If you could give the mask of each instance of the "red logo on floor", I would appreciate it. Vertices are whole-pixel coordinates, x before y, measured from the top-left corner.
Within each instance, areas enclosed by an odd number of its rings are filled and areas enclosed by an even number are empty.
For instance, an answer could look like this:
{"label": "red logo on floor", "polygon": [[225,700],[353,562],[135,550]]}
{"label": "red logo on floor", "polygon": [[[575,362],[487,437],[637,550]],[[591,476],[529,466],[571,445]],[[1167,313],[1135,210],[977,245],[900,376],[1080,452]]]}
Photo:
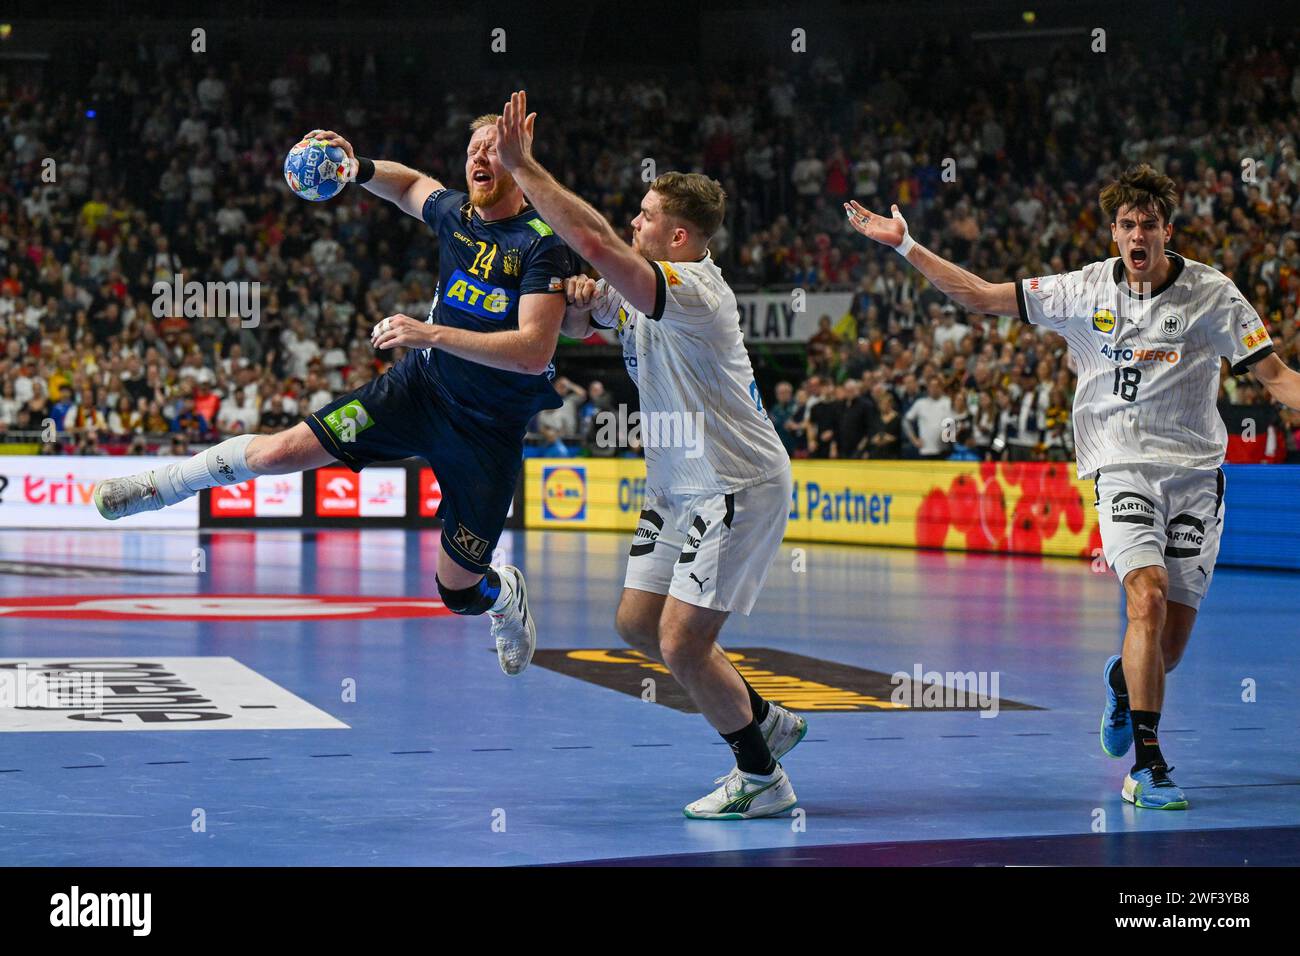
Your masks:
{"label": "red logo on floor", "polygon": [[154,595],[91,595],[0,598],[0,618],[11,617],[101,620],[168,620],[172,621],[389,619],[443,616],[451,614],[438,599],[321,595],[210,594],[204,595],[158,594]]}

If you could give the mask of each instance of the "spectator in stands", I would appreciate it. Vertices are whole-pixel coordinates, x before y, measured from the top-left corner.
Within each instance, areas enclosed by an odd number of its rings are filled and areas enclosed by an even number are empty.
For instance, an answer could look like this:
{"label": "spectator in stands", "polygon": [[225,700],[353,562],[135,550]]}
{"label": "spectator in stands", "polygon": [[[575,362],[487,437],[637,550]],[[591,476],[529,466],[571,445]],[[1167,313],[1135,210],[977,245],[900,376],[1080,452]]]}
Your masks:
{"label": "spectator in stands", "polygon": [[563,404],[558,408],[541,410],[535,418],[537,432],[541,433],[544,427],[551,426],[560,436],[575,438],[579,436],[580,411],[587,400],[587,390],[563,376],[556,376],[553,385]]}
{"label": "spectator in stands", "polygon": [[526,444],[523,453],[525,457],[555,457],[564,458],[573,457],[574,453],[562,439],[558,430],[553,424],[541,424],[539,428],[540,436],[536,444]]}
{"label": "spectator in stands", "polygon": [[951,400],[944,392],[942,379],[936,374],[930,378],[927,384],[927,393],[913,402],[904,418],[904,434],[921,459],[931,460],[946,457],[950,445],[954,437],[952,433],[955,421],[955,414]]}
{"label": "spectator in stands", "polygon": [[893,395],[883,386],[878,386],[874,398],[876,409],[876,414],[871,424],[871,429],[868,440],[868,457],[880,459],[899,459],[902,442],[902,417],[896,409]]}

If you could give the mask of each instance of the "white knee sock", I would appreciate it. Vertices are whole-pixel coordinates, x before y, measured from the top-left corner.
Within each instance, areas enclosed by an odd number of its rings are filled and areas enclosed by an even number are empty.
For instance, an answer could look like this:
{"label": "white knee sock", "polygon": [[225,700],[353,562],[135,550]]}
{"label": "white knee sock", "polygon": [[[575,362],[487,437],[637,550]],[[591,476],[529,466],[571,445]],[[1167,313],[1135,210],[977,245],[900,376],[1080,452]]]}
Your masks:
{"label": "white knee sock", "polygon": [[165,505],[171,505],[192,496],[204,488],[237,484],[254,477],[258,474],[249,468],[246,459],[247,446],[257,435],[241,435],[221,442],[185,460],[153,471],[155,483]]}

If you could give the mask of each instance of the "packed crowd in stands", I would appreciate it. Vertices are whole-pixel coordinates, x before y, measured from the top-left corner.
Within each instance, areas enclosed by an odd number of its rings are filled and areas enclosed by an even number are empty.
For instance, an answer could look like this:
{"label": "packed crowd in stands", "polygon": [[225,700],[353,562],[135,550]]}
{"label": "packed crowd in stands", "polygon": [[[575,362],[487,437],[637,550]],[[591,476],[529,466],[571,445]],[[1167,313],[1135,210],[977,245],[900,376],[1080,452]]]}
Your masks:
{"label": "packed crowd in stands", "polygon": [[[720,72],[704,79],[591,77],[588,83],[537,78],[549,120],[538,148],[547,164],[622,227],[636,214],[644,160],[715,175],[729,194],[729,215],[712,249],[734,287],[853,290],[849,315],[828,317],[808,345],[806,374],[763,398],[792,456],[856,458],[992,457],[1069,459],[1074,380],[1061,339],[1009,319],[964,314],[898,259],[849,230],[839,204],[850,196],[881,212],[897,201],[918,240],[992,281],[1065,271],[1111,253],[1096,198],[1100,185],[1132,162],[1147,161],[1176,178],[1183,196],[1171,248],[1226,272],[1265,318],[1279,355],[1294,367],[1300,357],[1300,31],[1247,40],[1217,32],[1160,49],[1118,49],[1103,68],[1064,53],[1045,65],[971,54],[955,40],[931,39],[907,49],[867,48],[852,65],[824,57],[756,81]],[[383,371],[398,355],[373,352],[368,331],[384,315],[425,315],[436,284],[437,243],[424,226],[356,187],[332,203],[308,204],[289,194],[280,172],[283,152],[305,132],[297,104],[302,89],[335,96],[338,128],[365,154],[399,160],[461,185],[467,122],[498,105],[477,89],[448,89],[439,108],[415,110],[387,90],[374,50],[293,54],[271,76],[195,64],[177,49],[160,47],[127,66],[85,61],[81,77],[49,78],[11,65],[0,69],[0,128],[9,144],[0,189],[0,432],[10,440],[40,441],[45,453],[174,452],[236,432],[272,432]],[[555,384],[566,404],[536,422],[536,447],[557,453],[615,454],[593,438],[597,413],[612,406],[604,384],[559,375]],[[1220,405],[1227,422],[1255,421],[1262,443],[1243,452],[1257,459],[1297,458],[1300,415],[1273,405],[1249,378],[1224,378]],[[260,282],[257,317],[176,315],[170,283]],[[1160,56],[1160,84],[1140,98],[1129,87]],[[84,88],[79,100],[55,89]]]}

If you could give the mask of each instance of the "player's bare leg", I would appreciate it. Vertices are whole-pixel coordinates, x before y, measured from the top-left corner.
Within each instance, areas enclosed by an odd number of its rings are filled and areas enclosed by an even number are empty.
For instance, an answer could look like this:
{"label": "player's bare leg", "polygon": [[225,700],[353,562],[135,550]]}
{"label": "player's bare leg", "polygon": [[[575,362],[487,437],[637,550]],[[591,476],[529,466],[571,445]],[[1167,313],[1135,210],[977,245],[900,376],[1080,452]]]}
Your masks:
{"label": "player's bare leg", "polygon": [[1174,601],[1168,601],[1165,624],[1161,639],[1162,656],[1165,674],[1172,672],[1181,660],[1184,654],[1196,620],[1197,609]]}
{"label": "player's bare leg", "polygon": [[659,624],[659,643],[664,663],[737,756],[737,767],[716,782],[722,786],[684,809],[685,816],[703,819],[736,819],[775,815],[792,808],[798,800],[781,766],[776,762],[756,720],[744,680],[717,647],[716,638],[729,612],[693,606],[670,596],[664,600],[664,611]]}
{"label": "player's bare leg", "polygon": [[1126,778],[1122,792],[1125,799],[1140,807],[1155,809],[1187,809],[1186,796],[1168,777],[1170,769],[1159,747],[1158,726],[1163,704],[1166,671],[1171,668],[1165,661],[1165,643],[1180,656],[1190,633],[1190,622],[1182,611],[1175,612],[1176,630],[1169,634],[1168,574],[1162,566],[1149,566],[1131,571],[1124,579],[1128,619],[1120,671],[1111,675],[1112,690],[1126,697],[1132,720],[1135,763]]}
{"label": "player's bare leg", "polygon": [[663,661],[659,639],[659,625],[667,596],[634,588],[625,588],[616,612],[615,627],[622,640],[635,650],[656,661]]}
{"label": "player's bare leg", "polygon": [[113,520],[145,511],[159,510],[189,498],[205,488],[238,484],[260,475],[293,473],[327,465],[336,457],[326,450],[305,423],[300,423],[287,430],[273,435],[242,435],[227,439],[187,459],[137,474],[98,483],[94,491],[94,502],[102,517]]}
{"label": "player's bare leg", "polygon": [[440,598],[448,609],[460,615],[471,616],[486,613],[491,621],[491,632],[497,648],[499,665],[507,676],[517,676],[530,664],[536,648],[536,625],[528,605],[526,584],[520,570],[512,565],[492,566],[486,574],[461,567],[444,549],[439,551],[436,580]]}
{"label": "player's bare leg", "polygon": [[[634,588],[625,588],[616,614],[616,630],[625,643],[648,658],[663,662],[663,655],[660,648],[659,629],[667,596]],[[802,717],[761,697],[737,671],[748,696],[752,713],[757,717],[761,731],[774,759],[779,760],[807,735],[807,721]],[[734,666],[716,640],[712,644],[716,656],[734,671]]]}

